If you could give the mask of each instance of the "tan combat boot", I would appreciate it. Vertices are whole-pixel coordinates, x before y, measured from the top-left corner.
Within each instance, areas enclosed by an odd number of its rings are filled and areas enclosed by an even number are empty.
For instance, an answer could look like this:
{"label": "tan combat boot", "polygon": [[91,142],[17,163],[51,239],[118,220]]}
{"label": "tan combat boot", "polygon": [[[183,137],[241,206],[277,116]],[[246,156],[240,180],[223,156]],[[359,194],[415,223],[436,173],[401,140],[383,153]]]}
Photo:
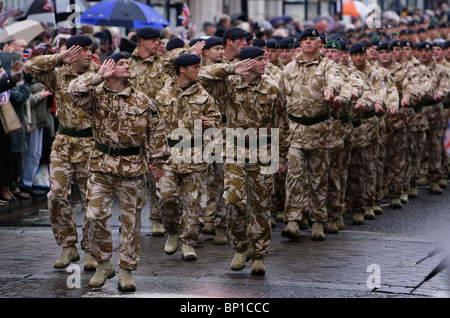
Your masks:
{"label": "tan combat boot", "polygon": [[215,235],[213,242],[216,245],[226,245],[228,242],[227,238],[226,229],[224,228],[216,228]]}
{"label": "tan combat boot", "polygon": [[197,256],[196,254],[193,246],[183,243],[182,244],[182,250],[181,248],[182,254],[182,259],[186,261],[190,261],[193,260],[193,261],[197,260]]}
{"label": "tan combat boot", "polygon": [[119,275],[118,290],[122,292],[135,292],[136,288],[135,282],[134,281],[132,277],[131,271],[127,269],[120,269],[119,271]]}
{"label": "tan combat boot", "polygon": [[249,260],[249,253],[248,251],[243,253],[238,253],[236,252],[231,264],[230,269],[234,271],[238,271],[244,269],[245,267],[245,262]]}
{"label": "tan combat boot", "polygon": [[57,269],[61,269],[66,268],[71,262],[75,262],[81,259],[80,258],[80,257],[77,249],[75,245],[73,245],[68,247],[64,247],[62,252],[59,258],[54,264],[54,268]]}
{"label": "tan combat boot", "polygon": [[408,194],[407,192],[403,192],[401,196],[400,197],[401,203],[404,204],[408,203]]}
{"label": "tan combat boot", "polygon": [[418,189],[416,185],[415,187],[411,187],[411,188],[408,195],[409,198],[417,198],[418,196]]}
{"label": "tan combat boot", "polygon": [[328,234],[338,234],[339,230],[337,226],[337,222],[333,221],[326,221],[323,227],[324,228],[324,232]]}
{"label": "tan combat boot", "polygon": [[364,215],[363,213],[364,219],[368,219],[371,220],[375,219],[375,214],[371,208],[367,208],[364,213]]}
{"label": "tan combat boot", "polygon": [[153,221],[152,222],[152,236],[157,237],[165,236],[164,235],[165,231],[163,225],[160,223]]}
{"label": "tan combat boot", "polygon": [[311,239],[315,241],[323,241],[325,237],[324,234],[323,224],[318,222],[314,222],[312,228],[312,230]]}
{"label": "tan combat boot", "polygon": [[447,187],[447,183],[446,179],[440,179],[438,183],[441,188],[445,188]]}
{"label": "tan combat boot", "polygon": [[345,225],[344,221],[343,216],[341,213],[338,217],[338,220],[336,222],[336,226],[338,229],[339,230],[345,230]]}
{"label": "tan combat boot", "polygon": [[424,186],[428,185],[429,181],[427,177],[422,177],[417,181],[419,182],[417,182],[419,186]]}
{"label": "tan combat boot", "polygon": [[373,211],[375,215],[382,215],[382,207],[379,205],[374,206],[372,207],[372,211]]}
{"label": "tan combat boot", "polygon": [[102,287],[105,283],[107,279],[112,279],[115,275],[115,271],[113,266],[110,260],[104,260],[106,261],[101,261],[99,262],[95,273],[89,282],[89,287],[94,288],[98,288]]}
{"label": "tan combat boot", "polygon": [[433,194],[439,194],[439,195],[443,193],[443,191],[441,187],[439,186],[438,182],[430,182],[430,185],[429,192]]}
{"label": "tan combat boot", "polygon": [[165,249],[164,249],[166,254],[171,255],[175,253],[177,251],[178,247],[178,234],[169,234],[165,244]]}
{"label": "tan combat boot", "polygon": [[390,203],[390,207],[394,209],[400,209],[402,208],[402,204],[400,198],[394,198],[392,199],[391,199]]}
{"label": "tan combat boot", "polygon": [[213,223],[209,222],[206,222],[202,230],[203,234],[210,235],[214,235],[215,233],[215,227]]}
{"label": "tan combat boot", "polygon": [[263,257],[259,257],[261,258],[252,259],[252,265],[251,274],[253,275],[260,276],[265,275],[265,268],[263,260]]}
{"label": "tan combat boot", "polygon": [[98,264],[92,256],[90,252],[88,251],[85,252],[84,270],[87,271],[93,271],[97,269]]}
{"label": "tan combat boot", "polygon": [[279,221],[284,222],[285,216],[285,215],[284,211],[280,211],[278,212],[277,213],[275,219],[277,221]]}
{"label": "tan combat boot", "polygon": [[298,223],[295,221],[289,221],[286,227],[283,228],[281,232],[282,237],[291,238],[289,239],[296,240],[300,238],[300,231]]}
{"label": "tan combat boot", "polygon": [[364,217],[362,213],[353,213],[352,222],[352,223],[356,225],[360,225],[364,224]]}

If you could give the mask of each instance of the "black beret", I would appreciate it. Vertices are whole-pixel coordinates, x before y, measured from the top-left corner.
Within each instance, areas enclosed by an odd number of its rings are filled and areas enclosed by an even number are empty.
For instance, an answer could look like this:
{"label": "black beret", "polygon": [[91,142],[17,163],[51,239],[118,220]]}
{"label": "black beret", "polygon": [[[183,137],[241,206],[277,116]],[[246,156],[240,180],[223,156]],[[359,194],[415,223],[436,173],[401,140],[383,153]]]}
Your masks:
{"label": "black beret", "polygon": [[350,47],[349,54],[362,53],[366,53],[366,46],[364,42],[357,42]]}
{"label": "black beret", "polygon": [[371,43],[374,45],[372,46],[378,46],[380,44],[380,40],[378,39],[374,39],[372,41],[371,39]]}
{"label": "black beret", "polygon": [[427,29],[423,27],[421,27],[417,29],[417,33],[426,32],[427,32]]}
{"label": "black beret", "polygon": [[412,34],[416,34],[418,32],[414,29],[408,29],[408,33],[407,31],[408,35]]}
{"label": "black beret", "polygon": [[419,43],[417,47],[417,49],[424,49],[431,50],[432,46],[429,42],[421,42],[423,43]]}
{"label": "black beret", "polygon": [[337,42],[340,44],[341,48],[340,47],[341,51],[343,51],[349,50],[349,43],[345,40],[338,40]]}
{"label": "black beret", "polygon": [[182,54],[174,60],[174,63],[179,66],[187,66],[200,63],[201,62],[201,58],[199,56],[192,54]]}
{"label": "black beret", "polygon": [[274,35],[272,36],[270,36],[269,39],[273,39],[279,42],[280,41],[284,38],[282,36]]}
{"label": "black beret", "polygon": [[439,47],[443,49],[445,48],[445,42],[441,41],[436,41],[432,43],[432,47]]}
{"label": "black beret", "polygon": [[254,35],[252,32],[248,32],[246,36],[247,43],[248,41],[249,43],[252,39],[253,41]]}
{"label": "black beret", "polygon": [[393,49],[392,44],[388,41],[384,41],[382,42],[378,45],[376,49],[377,51],[384,50],[388,50],[392,51]]}
{"label": "black beret", "polygon": [[73,46],[77,46],[77,45],[82,47],[84,46],[88,46],[92,44],[92,40],[89,36],[85,35],[73,35],[66,41],[66,45],[67,49],[68,49]]}
{"label": "black beret", "polygon": [[401,47],[399,48],[403,47],[402,42],[401,40],[393,40],[391,43],[392,46],[395,47]]}
{"label": "black beret", "polygon": [[228,29],[224,32],[223,39],[229,39],[234,40],[240,37],[245,36],[247,39],[247,32],[244,30],[240,28],[236,27],[233,27]]}
{"label": "black beret", "polygon": [[313,28],[309,28],[307,29],[306,29],[300,34],[299,41],[303,39],[303,38],[310,37],[319,37],[319,33],[317,29]]}
{"label": "black beret", "polygon": [[124,51],[132,53],[134,50],[138,45],[136,42],[132,41],[127,38],[121,38],[120,42],[120,46],[119,47],[120,51]]}
{"label": "black beret", "polygon": [[407,30],[406,29],[402,29],[399,33],[399,35],[406,35],[407,34]]}
{"label": "black beret", "polygon": [[161,36],[160,31],[154,28],[150,27],[145,27],[143,28],[142,28],[137,31],[137,35],[139,38],[146,39],[160,38]]}
{"label": "black beret", "polygon": [[167,51],[170,51],[176,48],[182,48],[185,46],[185,42],[180,38],[176,37],[173,37],[167,42],[166,47]]}
{"label": "black beret", "polygon": [[189,46],[191,47],[196,44],[196,43],[201,41],[205,41],[205,39],[201,38],[196,38],[194,39],[189,42]]}
{"label": "black beret", "polygon": [[413,46],[413,45],[412,41],[408,40],[404,40],[406,41],[402,41],[403,48],[404,47],[408,47],[412,48]]}
{"label": "black beret", "polygon": [[289,49],[293,48],[294,43],[295,43],[293,38],[290,37],[282,39],[279,43],[279,48],[282,49]]}
{"label": "black beret", "polygon": [[264,50],[259,47],[254,46],[250,46],[242,49],[239,55],[239,59],[242,60],[254,58],[264,54],[265,52],[265,50]]}
{"label": "black beret", "polygon": [[115,61],[116,63],[121,59],[128,59],[127,55],[123,52],[117,52],[115,53],[114,53],[108,57],[107,56],[106,60],[110,60],[111,59]]}
{"label": "black beret", "polygon": [[368,47],[372,47],[373,45],[373,43],[372,42],[367,40],[362,40],[364,41],[360,41],[365,45],[366,49]]}
{"label": "black beret", "polygon": [[438,25],[439,27],[440,28],[446,28],[447,26],[447,22],[442,22]]}
{"label": "black beret", "polygon": [[327,37],[325,35],[321,35],[319,36],[322,42],[322,44],[325,44],[326,45],[328,41]]}
{"label": "black beret", "polygon": [[267,42],[267,48],[279,49],[279,42],[277,40],[273,39],[268,39]]}
{"label": "black beret", "polygon": [[222,38],[216,36],[212,36],[205,40],[205,44],[204,49],[208,49],[216,45],[223,45],[223,41]]}
{"label": "black beret", "polygon": [[266,41],[263,39],[257,39],[259,38],[253,40],[253,45],[258,47],[262,47],[266,46]]}
{"label": "black beret", "polygon": [[437,25],[435,24],[431,24],[428,26],[428,30],[436,29],[437,27]]}
{"label": "black beret", "polygon": [[445,43],[444,48],[449,48],[450,46],[450,40],[447,40]]}

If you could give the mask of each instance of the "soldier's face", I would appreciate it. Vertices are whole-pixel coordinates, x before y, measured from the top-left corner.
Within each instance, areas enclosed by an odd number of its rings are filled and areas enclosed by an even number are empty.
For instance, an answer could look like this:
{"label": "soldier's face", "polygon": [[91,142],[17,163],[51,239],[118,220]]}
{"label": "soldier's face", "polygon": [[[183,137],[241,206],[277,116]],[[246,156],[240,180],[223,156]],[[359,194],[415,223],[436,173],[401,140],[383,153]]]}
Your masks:
{"label": "soldier's face", "polygon": [[435,59],[439,61],[444,57],[444,52],[442,48],[438,47],[433,47],[432,50],[432,54]]}
{"label": "soldier's face", "polygon": [[274,63],[278,60],[280,53],[279,49],[269,48],[268,48],[266,52],[268,60],[269,61],[272,63]]}
{"label": "soldier's face", "polygon": [[222,61],[224,49],[222,45],[216,45],[206,50],[206,55],[214,62],[218,62]]}
{"label": "soldier's face", "polygon": [[419,52],[420,61],[423,63],[427,63],[426,64],[430,62],[432,58],[432,50],[426,49],[420,49]]}
{"label": "soldier's face", "polygon": [[377,57],[377,52],[375,48],[373,47],[375,46],[369,46],[366,51],[369,58],[374,59],[378,58]]}
{"label": "soldier's face", "polygon": [[379,51],[378,52],[378,59],[380,63],[385,64],[390,64],[393,60],[393,51],[387,50],[381,50]]}
{"label": "soldier's face", "polygon": [[428,33],[426,32],[421,32],[417,34],[418,38],[420,42],[425,42],[428,36]]}
{"label": "soldier's face", "polygon": [[341,51],[340,55],[340,59],[342,64],[347,65],[348,63],[349,55],[349,51]]}
{"label": "soldier's face", "polygon": [[161,44],[160,38],[154,38],[152,39],[141,39],[141,47],[151,55],[153,55],[157,53],[160,48]]}
{"label": "soldier's face", "polygon": [[406,59],[410,60],[412,56],[413,52],[412,48],[410,47],[404,47],[403,50],[403,57]]}
{"label": "soldier's face", "polygon": [[402,57],[403,49],[399,47],[395,47],[393,51],[393,57],[395,61],[397,61],[401,60]]}
{"label": "soldier's face", "polygon": [[450,47],[448,48],[446,48],[445,51],[445,58],[448,60],[450,60]]}
{"label": "soldier's face", "polygon": [[314,54],[318,50],[320,42],[321,42],[320,38],[314,37],[306,37],[302,39],[300,45],[302,49],[302,52],[308,54]]}
{"label": "soldier's face", "polygon": [[327,58],[332,60],[337,63],[341,62],[340,61],[340,50],[338,49],[334,49],[330,48],[326,50],[326,56]]}
{"label": "soldier's face", "polygon": [[234,40],[227,39],[229,40],[226,41],[230,41],[227,44],[227,46],[230,46],[231,51],[237,53],[236,56],[239,55],[240,51],[247,46],[247,41],[246,36],[242,36]]}
{"label": "soldier's face", "polygon": [[364,53],[353,53],[355,54],[351,54],[350,57],[355,67],[359,68],[360,67],[364,66],[366,58],[366,54]]}
{"label": "soldier's face", "polygon": [[180,67],[183,68],[184,68],[185,72],[183,73],[185,78],[191,82],[191,83],[198,82],[199,79],[198,76],[200,69],[200,65],[199,63],[197,64],[191,65],[184,67]]}
{"label": "soldier's face", "polygon": [[267,63],[267,58],[263,55],[255,58],[254,59],[256,62],[253,66],[249,71],[249,72],[254,74],[257,75],[261,75],[265,74],[265,67]]}
{"label": "soldier's face", "polygon": [[82,47],[82,51],[81,52],[78,56],[74,64],[76,63],[79,67],[84,68],[89,67],[92,57],[92,46],[84,46],[86,47]]}
{"label": "soldier's face", "polygon": [[286,64],[290,62],[293,58],[293,49],[280,49],[280,53],[279,57],[284,64]]}
{"label": "soldier's face", "polygon": [[115,71],[112,76],[114,78],[128,78],[130,77],[129,66],[126,59],[121,59],[115,63],[114,69]]}

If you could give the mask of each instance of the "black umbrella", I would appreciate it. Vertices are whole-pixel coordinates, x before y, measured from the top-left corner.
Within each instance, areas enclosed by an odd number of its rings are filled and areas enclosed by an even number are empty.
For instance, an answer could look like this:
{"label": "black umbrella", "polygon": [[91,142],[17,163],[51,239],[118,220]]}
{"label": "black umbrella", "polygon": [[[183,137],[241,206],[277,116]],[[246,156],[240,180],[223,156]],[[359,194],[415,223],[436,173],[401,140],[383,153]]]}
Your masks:
{"label": "black umbrella", "polygon": [[83,12],[91,6],[86,0],[53,0],[54,6],[52,11],[50,4],[47,0],[32,0],[27,2],[24,6],[20,8],[23,13],[15,19],[18,20],[33,19],[43,21],[39,19],[36,19],[36,16],[42,16],[43,18],[51,16],[51,14],[55,13],[55,21],[56,23],[67,20],[73,13],[70,6],[75,5]]}
{"label": "black umbrella", "polygon": [[445,269],[450,266],[450,255],[449,255],[443,259],[424,279],[424,280],[414,287],[410,293],[412,293],[424,283],[432,278],[439,273]]}

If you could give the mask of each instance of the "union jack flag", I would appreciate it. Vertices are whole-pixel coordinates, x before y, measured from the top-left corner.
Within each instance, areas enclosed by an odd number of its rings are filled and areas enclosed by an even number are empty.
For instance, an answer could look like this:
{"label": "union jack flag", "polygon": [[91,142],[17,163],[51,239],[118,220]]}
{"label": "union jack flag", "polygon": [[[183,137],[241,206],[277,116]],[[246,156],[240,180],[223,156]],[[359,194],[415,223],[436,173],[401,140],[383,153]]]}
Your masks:
{"label": "union jack flag", "polygon": [[25,49],[24,52],[24,54],[22,60],[22,64],[21,71],[22,71],[25,65],[25,62],[35,56],[41,55],[44,52],[48,45],[46,43],[42,42],[38,43],[37,43],[31,51],[29,49]]}
{"label": "union jack flag", "polygon": [[52,12],[54,12],[54,1],[50,0],[47,0],[44,5],[43,8],[45,10]]}
{"label": "union jack flag", "polygon": [[187,26],[189,24],[190,18],[190,13],[189,6],[185,3],[184,2],[181,14],[177,17],[181,20],[183,26]]}

